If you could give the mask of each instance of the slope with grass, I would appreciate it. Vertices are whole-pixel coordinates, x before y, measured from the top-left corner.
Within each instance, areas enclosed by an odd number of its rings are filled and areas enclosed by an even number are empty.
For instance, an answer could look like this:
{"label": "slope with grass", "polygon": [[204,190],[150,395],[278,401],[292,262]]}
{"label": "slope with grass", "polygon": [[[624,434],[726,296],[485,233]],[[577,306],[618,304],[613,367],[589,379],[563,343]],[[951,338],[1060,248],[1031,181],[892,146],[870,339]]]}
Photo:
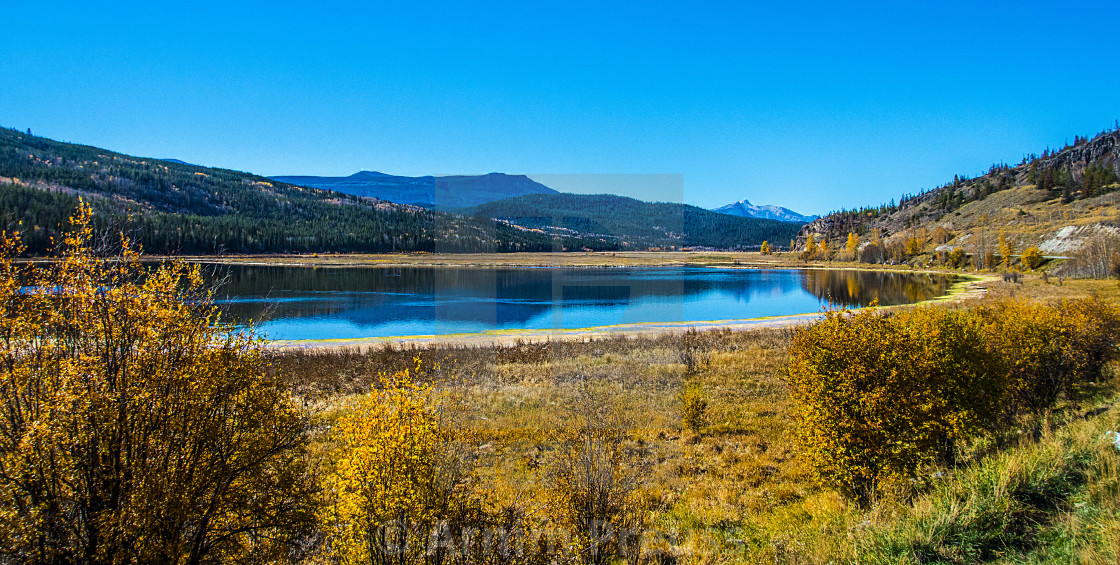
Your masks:
{"label": "slope with grass", "polygon": [[856,544],[860,564],[930,563],[1116,563],[1120,555],[1120,446],[1114,443],[1115,432],[1120,426],[1120,414],[1113,398],[1085,411],[1071,411],[1058,415],[1037,430],[1039,437],[1022,439],[1014,448],[992,454],[908,504],[880,510]]}
{"label": "slope with grass", "polygon": [[[1099,233],[1117,233],[1120,217],[1120,128],[1102,132],[1091,139],[1077,136],[1074,144],[1060,149],[1026,157],[1018,165],[996,164],[986,173],[975,178],[959,176],[943,186],[914,195],[905,195],[896,203],[835,212],[806,225],[797,239],[803,247],[809,235],[842,244],[850,232],[862,236],[864,243],[873,232],[888,246],[899,248],[911,237],[918,237],[922,252],[931,253],[938,246],[959,247],[968,253],[982,256],[996,250],[998,231],[1003,230],[1013,252],[1019,252],[1030,246],[1039,246],[1045,254],[1059,256],[1070,255]],[[940,237],[932,237],[939,228],[943,231]]]}

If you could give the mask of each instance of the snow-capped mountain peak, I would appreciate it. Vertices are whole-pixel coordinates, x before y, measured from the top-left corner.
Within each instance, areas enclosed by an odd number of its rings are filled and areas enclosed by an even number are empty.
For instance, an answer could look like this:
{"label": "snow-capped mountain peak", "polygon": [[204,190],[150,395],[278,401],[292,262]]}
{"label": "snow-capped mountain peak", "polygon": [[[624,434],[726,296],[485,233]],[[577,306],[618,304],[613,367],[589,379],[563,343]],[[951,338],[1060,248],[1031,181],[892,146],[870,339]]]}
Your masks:
{"label": "snow-capped mountain peak", "polygon": [[756,205],[751,203],[746,199],[714,209],[715,212],[736,216],[769,219],[799,223],[808,223],[818,218],[814,215],[803,215],[783,207],[772,205]]}

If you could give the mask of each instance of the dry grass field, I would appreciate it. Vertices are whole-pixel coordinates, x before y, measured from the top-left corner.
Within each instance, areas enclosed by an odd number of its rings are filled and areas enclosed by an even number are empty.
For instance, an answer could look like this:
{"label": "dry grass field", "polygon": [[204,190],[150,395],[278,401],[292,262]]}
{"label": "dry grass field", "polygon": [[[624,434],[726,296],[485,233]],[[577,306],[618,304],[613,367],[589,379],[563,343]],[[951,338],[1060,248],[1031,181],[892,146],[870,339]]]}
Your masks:
{"label": "dry grass field", "polygon": [[[813,563],[875,561],[875,555],[896,555],[882,548],[923,536],[936,548],[934,521],[950,500],[1004,495],[987,493],[973,483],[985,481],[984,456],[1005,472],[1002,481],[1039,472],[1036,467],[1062,445],[1083,450],[1093,479],[1071,485],[1096,512],[1116,512],[1100,505],[1116,498],[1117,464],[1095,440],[1102,426],[1115,430],[1120,411],[1113,407],[1113,391],[1104,385],[1081,405],[1063,405],[1042,422],[1026,423],[1002,441],[1003,451],[983,442],[970,448],[978,466],[963,465],[956,470],[930,469],[930,480],[865,511],[845,501],[837,492],[814,483],[798,440],[787,387],[780,375],[793,330],[772,328],[746,331],[722,330],[495,346],[389,345],[361,350],[282,350],[271,353],[274,366],[313,411],[323,431],[377,381],[377,376],[415,368],[449,398],[446,416],[471,433],[480,484],[492,509],[514,508],[528,516],[545,515],[546,484],[556,455],[558,434],[581,425],[593,413],[604,425],[627,429],[629,462],[642,476],[642,510],[648,519],[643,558],[650,562],[709,563]],[[1110,554],[1101,528],[1117,528],[1116,518],[1089,518],[1065,498],[1054,504],[1052,516],[1031,518],[1088,561]],[[1116,282],[1048,279],[1029,274],[1020,283],[986,280],[987,297],[967,300],[965,306],[1010,296],[1047,300],[1098,295],[1115,304],[1120,298]],[[686,384],[699,387],[706,405],[696,431],[682,423],[680,392]],[[1079,416],[1097,405],[1102,408],[1089,422]],[[736,254],[720,254],[703,260],[735,260]],[[1020,435],[1027,428],[1039,431],[1028,439]],[[956,562],[974,562],[975,556],[961,555]]]}

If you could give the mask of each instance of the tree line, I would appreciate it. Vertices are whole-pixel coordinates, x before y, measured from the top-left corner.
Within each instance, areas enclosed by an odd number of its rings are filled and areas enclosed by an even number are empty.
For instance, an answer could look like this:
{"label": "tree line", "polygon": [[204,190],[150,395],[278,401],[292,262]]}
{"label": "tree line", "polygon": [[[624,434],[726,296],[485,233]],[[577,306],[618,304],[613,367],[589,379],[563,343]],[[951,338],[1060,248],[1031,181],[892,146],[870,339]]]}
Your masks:
{"label": "tree line", "polygon": [[594,236],[624,248],[704,246],[725,249],[755,248],[765,241],[783,241],[796,236],[802,225],[789,222],[726,215],[689,205],[674,203],[652,203],[615,195],[546,194],[521,196],[483,204],[464,211],[477,217],[506,219],[519,225],[561,233],[578,233],[587,238]]}
{"label": "tree line", "polygon": [[240,172],[123,155],[91,147],[58,142],[0,128],[0,225],[22,233],[28,254],[42,255],[49,251],[51,238],[60,238],[67,213],[78,206],[78,196],[85,196],[94,211],[94,229],[123,233],[150,252],[161,253],[390,252],[409,251],[474,252],[552,251],[597,245],[599,239],[586,240],[577,234],[555,237],[486,218],[459,216],[324,190],[304,188]]}

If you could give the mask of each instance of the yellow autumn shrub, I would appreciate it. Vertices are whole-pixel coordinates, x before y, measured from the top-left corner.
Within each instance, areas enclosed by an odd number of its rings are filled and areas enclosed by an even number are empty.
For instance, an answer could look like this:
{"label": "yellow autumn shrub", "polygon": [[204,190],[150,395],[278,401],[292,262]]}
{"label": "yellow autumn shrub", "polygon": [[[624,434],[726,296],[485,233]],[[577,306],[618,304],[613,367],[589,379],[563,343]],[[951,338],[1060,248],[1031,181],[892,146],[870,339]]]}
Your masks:
{"label": "yellow autumn shrub", "polygon": [[[911,477],[921,465],[938,454],[951,451],[953,442],[982,430],[1003,395],[1002,386],[992,378],[993,359],[984,351],[982,327],[957,312],[925,308],[884,317],[871,309],[855,313],[844,311],[829,311],[821,321],[795,331],[790,348],[791,358],[784,371],[796,409],[802,441],[809,451],[816,476],[862,504],[869,502],[885,481]],[[973,395],[972,383],[982,386],[979,395]]]}
{"label": "yellow autumn shrub", "polygon": [[1097,380],[1106,363],[1115,357],[1117,336],[1120,332],[1120,316],[1115,307],[1096,299],[1067,300],[1055,306],[1021,299],[1003,301],[985,310],[984,315],[989,318],[987,339],[1006,361],[1012,396],[1006,409],[1011,413],[1038,413],[1054,405],[1059,399],[1073,395],[1088,382]]}
{"label": "yellow autumn shrub", "polygon": [[1023,266],[1032,271],[1040,266],[1043,262],[1044,258],[1040,250],[1037,246],[1031,246],[1024,250],[1021,256],[1021,262]]}
{"label": "yellow autumn shrub", "polygon": [[197,267],[173,262],[147,267],[129,245],[108,257],[95,254],[90,208],[82,204],[53,262],[37,265],[12,261],[22,250],[17,237],[5,233],[0,244],[0,551],[6,561],[29,563],[84,563],[264,561],[290,555],[313,523],[304,454],[306,421],[282,386],[269,378],[259,344],[251,335],[220,323]]}
{"label": "yellow autumn shrub", "polygon": [[1115,307],[1096,300],[1077,300],[1051,305],[1022,300],[1006,300],[992,306],[955,310],[927,307],[881,315],[871,310],[857,312],[829,311],[821,321],[795,331],[790,348],[790,359],[784,370],[794,404],[802,440],[817,477],[863,505],[871,501],[886,482],[913,478],[926,463],[953,464],[956,442],[996,429],[1020,414],[1038,414],[1055,405],[1061,399],[1075,397],[1082,385],[1100,378],[1104,365],[1116,357],[1120,317]]}
{"label": "yellow autumn shrub", "polygon": [[695,434],[699,434],[704,422],[708,404],[707,397],[702,386],[699,382],[689,382],[684,385],[677,396],[681,420],[684,425]]}
{"label": "yellow autumn shrub", "polygon": [[334,424],[330,437],[336,448],[323,481],[325,500],[320,518],[334,558],[342,563],[443,563],[461,560],[467,548],[461,547],[463,530],[482,523],[481,506],[473,491],[474,477],[466,452],[460,448],[456,432],[442,424],[436,394],[431,385],[418,382],[417,371],[406,370],[390,376],[382,375],[379,384]]}

